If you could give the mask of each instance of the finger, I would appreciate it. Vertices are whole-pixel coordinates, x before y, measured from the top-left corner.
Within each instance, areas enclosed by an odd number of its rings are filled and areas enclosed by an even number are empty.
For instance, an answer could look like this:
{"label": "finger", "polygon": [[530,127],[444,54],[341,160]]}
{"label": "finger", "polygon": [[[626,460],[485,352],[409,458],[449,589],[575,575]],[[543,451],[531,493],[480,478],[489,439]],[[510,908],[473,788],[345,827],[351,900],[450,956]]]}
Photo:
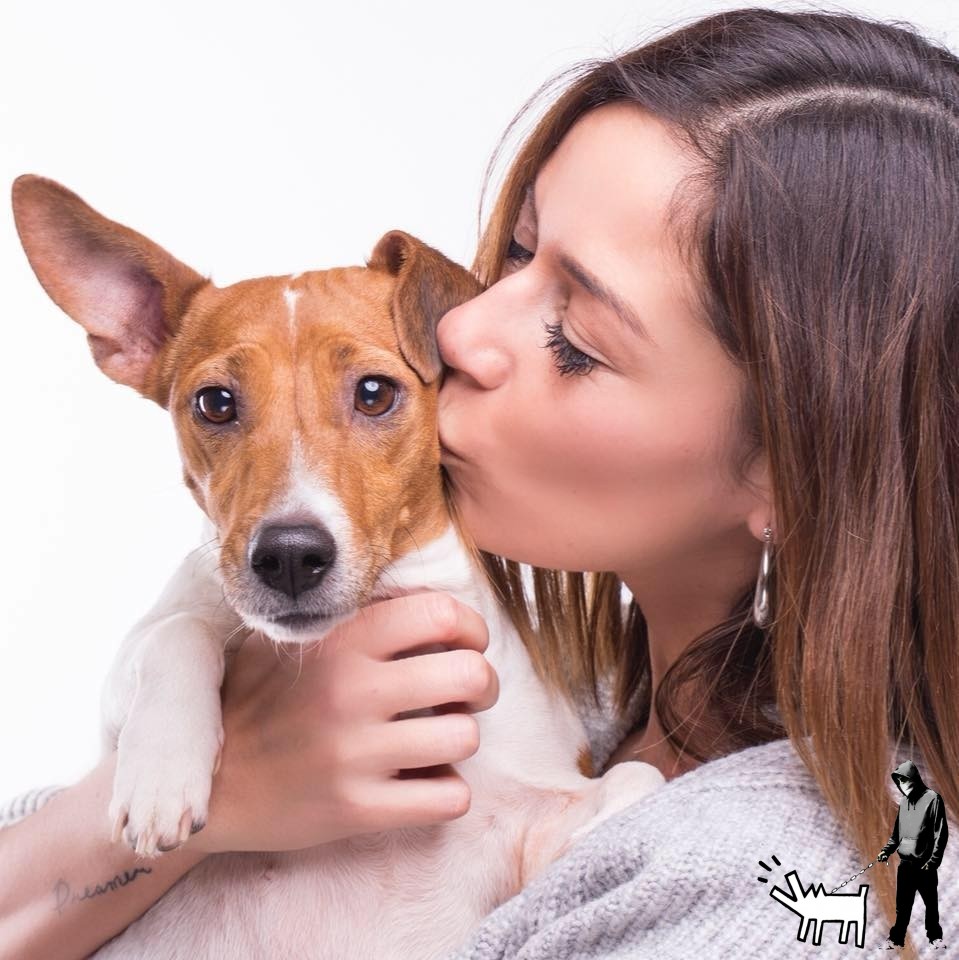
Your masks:
{"label": "finger", "polygon": [[380,719],[388,720],[408,711],[451,704],[462,704],[459,711],[472,713],[488,709],[496,702],[499,694],[498,675],[483,654],[474,650],[455,649],[390,662],[378,665]]}
{"label": "finger", "polygon": [[479,747],[479,729],[476,719],[466,714],[450,714],[441,716],[408,718],[383,725],[373,745],[369,747],[361,761],[367,772],[411,770],[459,762],[475,754]]}
{"label": "finger", "polygon": [[375,659],[390,661],[398,655],[409,656],[418,648],[434,644],[485,651],[489,642],[488,627],[479,613],[446,593],[427,592],[383,601],[361,609],[351,620],[335,628],[329,636],[342,635],[342,643],[359,648]]}
{"label": "finger", "polygon": [[394,779],[370,785],[368,810],[371,830],[377,830],[384,819],[383,810],[389,810],[389,822],[397,827],[421,826],[458,818],[468,811],[471,799],[470,789],[465,780],[453,772],[436,776],[410,779]]}

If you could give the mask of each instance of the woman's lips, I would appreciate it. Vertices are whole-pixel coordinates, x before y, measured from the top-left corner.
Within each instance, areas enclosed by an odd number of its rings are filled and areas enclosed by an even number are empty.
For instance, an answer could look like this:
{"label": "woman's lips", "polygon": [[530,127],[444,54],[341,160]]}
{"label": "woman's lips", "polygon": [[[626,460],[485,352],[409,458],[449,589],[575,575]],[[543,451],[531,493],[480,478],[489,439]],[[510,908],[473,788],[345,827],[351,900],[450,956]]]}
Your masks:
{"label": "woman's lips", "polygon": [[446,443],[443,432],[442,426],[444,419],[444,410],[448,418],[450,398],[452,388],[450,380],[454,372],[452,368],[444,367],[444,386],[439,395],[438,426],[438,436],[440,448],[440,456],[441,462],[454,460],[466,462],[466,458]]}
{"label": "woman's lips", "polygon": [[440,462],[459,461],[463,459],[460,455],[443,445],[441,440],[440,449]]}
{"label": "woman's lips", "polygon": [[439,434],[440,456],[441,462],[448,460],[453,460],[464,461],[464,459],[459,453],[448,446],[444,440],[442,433]]}

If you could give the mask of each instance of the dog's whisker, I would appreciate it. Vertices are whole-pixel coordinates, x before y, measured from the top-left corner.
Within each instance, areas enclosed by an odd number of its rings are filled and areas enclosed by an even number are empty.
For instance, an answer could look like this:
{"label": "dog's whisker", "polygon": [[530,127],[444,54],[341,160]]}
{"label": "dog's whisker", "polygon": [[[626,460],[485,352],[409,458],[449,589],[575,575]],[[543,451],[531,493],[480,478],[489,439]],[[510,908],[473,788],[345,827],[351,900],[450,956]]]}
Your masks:
{"label": "dog's whisker", "polygon": [[223,644],[224,650],[230,643],[230,642],[244,630],[248,631],[246,639],[249,639],[255,631],[244,623],[240,623],[232,630],[228,633],[224,640]]}
{"label": "dog's whisker", "polygon": [[213,538],[197,546],[192,553],[200,554],[204,551],[208,551],[219,544],[218,538]]}
{"label": "dog's whisker", "polygon": [[393,584],[394,585],[398,585],[396,578],[389,574],[384,571],[381,575],[381,579]]}
{"label": "dog's whisker", "polygon": [[421,549],[418,543],[413,535],[412,530],[408,526],[404,526],[404,530],[412,541],[416,549],[417,553],[421,553]]}
{"label": "dog's whisker", "polygon": [[199,545],[190,552],[189,556],[195,555],[199,559],[203,558],[219,545],[219,540],[218,536],[214,536],[209,540]]}

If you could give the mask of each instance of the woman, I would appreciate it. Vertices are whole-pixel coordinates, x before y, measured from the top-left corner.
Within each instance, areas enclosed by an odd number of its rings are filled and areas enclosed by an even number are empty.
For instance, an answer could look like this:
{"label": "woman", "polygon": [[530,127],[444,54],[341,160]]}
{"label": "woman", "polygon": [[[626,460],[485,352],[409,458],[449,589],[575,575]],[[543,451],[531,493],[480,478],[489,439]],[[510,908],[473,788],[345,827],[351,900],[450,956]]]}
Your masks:
{"label": "woman", "polygon": [[[903,750],[927,770],[950,811],[959,803],[959,712],[949,683],[958,675],[959,342],[955,333],[959,259],[959,59],[909,31],[844,15],[745,9],[714,15],[610,61],[586,65],[540,122],[513,163],[480,245],[475,269],[490,288],[442,318],[437,335],[448,372],[440,396],[440,424],[452,504],[475,539],[544,675],[584,703],[610,683],[621,742],[611,758],[598,748],[598,766],[634,757],[656,764],[670,783],[597,829],[522,893],[493,912],[459,957],[608,957],[646,948],[660,956],[768,956],[775,947],[793,948],[797,919],[754,883],[790,870],[830,890],[872,859],[889,826],[888,774]],[[133,870],[136,861],[110,847],[100,828],[110,786],[111,760],[12,830],[0,834],[0,861],[18,889],[0,895],[2,956],[79,957],[127,925],[208,851],[300,847],[367,830],[450,819],[466,810],[469,789],[447,766],[479,748],[468,714],[496,701],[496,680],[482,657],[486,627],[472,611],[432,595],[380,603],[332,644],[291,668],[256,647],[245,648],[223,694],[227,743],[206,829],[115,891],[96,892],[52,918],[50,891]],[[394,715],[398,688],[410,707],[462,702],[464,710],[435,718],[431,742],[409,743]],[[880,894],[869,937],[875,943],[894,917],[894,879],[877,871],[861,878]],[[394,661],[388,657],[439,638],[466,649]],[[534,565],[536,613],[525,608],[519,562]],[[958,886],[946,876],[940,896],[944,918],[959,909]],[[821,956],[846,955],[830,927]],[[310,697],[321,676],[339,698]],[[393,777],[429,765],[438,776]],[[622,618],[623,585],[633,596]]]}

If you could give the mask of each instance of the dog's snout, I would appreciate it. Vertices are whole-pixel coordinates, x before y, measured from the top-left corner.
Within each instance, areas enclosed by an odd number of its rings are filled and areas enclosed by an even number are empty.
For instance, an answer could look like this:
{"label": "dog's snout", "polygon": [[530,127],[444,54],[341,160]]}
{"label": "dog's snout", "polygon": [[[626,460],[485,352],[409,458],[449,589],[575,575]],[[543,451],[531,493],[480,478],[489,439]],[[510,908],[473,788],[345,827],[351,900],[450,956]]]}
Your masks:
{"label": "dog's snout", "polygon": [[250,555],[250,564],[259,579],[268,586],[294,598],[319,585],[334,560],[336,551],[335,542],[329,531],[321,526],[271,526],[263,528],[256,536]]}

